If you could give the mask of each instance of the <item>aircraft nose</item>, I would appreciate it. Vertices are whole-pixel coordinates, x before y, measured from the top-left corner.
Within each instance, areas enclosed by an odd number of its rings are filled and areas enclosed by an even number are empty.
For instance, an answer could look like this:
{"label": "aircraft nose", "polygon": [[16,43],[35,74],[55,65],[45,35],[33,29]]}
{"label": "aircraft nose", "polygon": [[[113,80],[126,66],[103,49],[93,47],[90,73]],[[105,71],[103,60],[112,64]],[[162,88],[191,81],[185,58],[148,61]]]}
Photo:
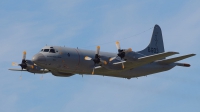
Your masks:
{"label": "aircraft nose", "polygon": [[33,62],[37,64],[38,63],[45,63],[46,61],[46,59],[44,55],[40,53],[39,53],[35,55],[34,55],[32,59]]}

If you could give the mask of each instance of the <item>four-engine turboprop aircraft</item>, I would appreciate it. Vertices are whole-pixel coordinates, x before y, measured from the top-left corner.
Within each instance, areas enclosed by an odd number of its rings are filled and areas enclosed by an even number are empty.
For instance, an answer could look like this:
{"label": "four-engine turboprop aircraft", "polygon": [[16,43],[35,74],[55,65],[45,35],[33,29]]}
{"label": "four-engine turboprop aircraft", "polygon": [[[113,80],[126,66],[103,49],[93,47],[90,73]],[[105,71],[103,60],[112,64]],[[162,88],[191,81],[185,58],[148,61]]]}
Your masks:
{"label": "four-engine turboprop aircraft", "polygon": [[194,56],[196,54],[190,54],[173,58],[166,59],[166,57],[179,53],[177,52],[165,52],[164,47],[161,29],[158,25],[155,25],[150,44],[142,51],[134,52],[131,48],[127,49],[121,49],[119,42],[116,42],[116,46],[119,53],[100,52],[100,46],[97,46],[96,51],[86,50],[76,48],[72,48],[56,46],[47,46],[43,47],[41,51],[34,56],[33,56],[32,60],[25,60],[26,52],[23,53],[23,58],[21,64],[12,63],[12,65],[17,65],[21,66],[21,69],[10,69],[8,70],[21,71],[27,71],[33,73],[46,73],[51,72],[53,75],[58,76],[68,77],[77,74],[92,74],[97,75],[117,77],[130,79],[131,78],[149,75],[152,74],[169,70],[176,66],[190,67],[190,64],[182,63],[178,63],[177,61]]}

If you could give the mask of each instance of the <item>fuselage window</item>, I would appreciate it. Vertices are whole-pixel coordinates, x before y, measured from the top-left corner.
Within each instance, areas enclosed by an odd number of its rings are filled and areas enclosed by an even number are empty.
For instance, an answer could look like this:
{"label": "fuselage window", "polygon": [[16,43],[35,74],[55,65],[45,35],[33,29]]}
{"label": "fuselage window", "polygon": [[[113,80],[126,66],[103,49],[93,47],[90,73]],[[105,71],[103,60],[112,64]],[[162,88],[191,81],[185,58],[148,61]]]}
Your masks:
{"label": "fuselage window", "polygon": [[49,52],[49,49],[45,49],[42,51],[46,52]]}
{"label": "fuselage window", "polygon": [[50,53],[55,53],[55,50],[54,49],[50,49]]}

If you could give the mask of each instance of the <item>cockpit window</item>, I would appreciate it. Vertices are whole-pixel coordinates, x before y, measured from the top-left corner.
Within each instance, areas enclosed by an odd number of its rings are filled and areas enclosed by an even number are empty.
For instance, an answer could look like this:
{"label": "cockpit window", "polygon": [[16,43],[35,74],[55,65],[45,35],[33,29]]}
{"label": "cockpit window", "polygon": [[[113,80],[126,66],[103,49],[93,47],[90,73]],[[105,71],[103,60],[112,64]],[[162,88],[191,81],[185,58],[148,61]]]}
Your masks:
{"label": "cockpit window", "polygon": [[42,51],[46,52],[49,52],[49,49],[45,49]]}
{"label": "cockpit window", "polygon": [[54,49],[50,49],[50,53],[55,53],[55,50]]}
{"label": "cockpit window", "polygon": [[44,49],[41,49],[41,53],[43,50]]}

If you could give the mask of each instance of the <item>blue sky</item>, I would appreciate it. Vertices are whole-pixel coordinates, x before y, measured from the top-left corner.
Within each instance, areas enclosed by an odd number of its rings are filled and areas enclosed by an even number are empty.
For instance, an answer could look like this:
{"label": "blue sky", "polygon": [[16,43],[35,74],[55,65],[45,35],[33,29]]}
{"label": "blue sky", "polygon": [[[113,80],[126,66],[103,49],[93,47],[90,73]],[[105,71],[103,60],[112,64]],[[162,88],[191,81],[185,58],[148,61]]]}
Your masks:
{"label": "blue sky", "polygon": [[[44,1],[36,0],[32,1],[22,0],[0,0],[0,43],[1,47],[0,62],[0,111],[3,112],[35,112],[48,111],[53,112],[57,111],[66,112],[100,112],[104,111],[115,112],[119,112],[123,111],[128,112],[138,111],[143,112],[153,112],[157,111],[168,112],[170,111],[195,112],[200,112],[200,87],[199,61],[200,21],[200,1],[196,0],[191,1],[185,0],[168,1],[164,0],[159,1],[153,0],[146,1],[132,0],[125,0],[121,1],[107,0],[96,1],[84,0],[42,0]],[[146,47],[150,40],[152,33],[152,27],[157,23],[162,29],[165,47],[165,51],[176,51],[183,55],[196,52],[197,56],[181,61],[192,64],[191,68],[176,67],[169,71],[129,80],[119,78],[96,76],[91,76],[85,75],[83,76],[77,75],[67,78],[56,77],[50,74],[45,74],[43,80],[40,80],[41,75],[36,75],[24,72],[16,72],[8,71],[8,68],[13,68],[11,65],[12,62],[21,62],[22,53],[25,49],[27,52],[27,58],[30,59],[45,45],[55,45],[72,47],[76,47],[93,50],[97,45],[101,45],[101,51],[116,52],[115,41],[123,38],[132,37],[120,41],[122,47],[127,48],[131,47],[134,51],[138,51]],[[18,79],[22,74],[22,80]],[[135,34],[142,33],[139,35]]]}

